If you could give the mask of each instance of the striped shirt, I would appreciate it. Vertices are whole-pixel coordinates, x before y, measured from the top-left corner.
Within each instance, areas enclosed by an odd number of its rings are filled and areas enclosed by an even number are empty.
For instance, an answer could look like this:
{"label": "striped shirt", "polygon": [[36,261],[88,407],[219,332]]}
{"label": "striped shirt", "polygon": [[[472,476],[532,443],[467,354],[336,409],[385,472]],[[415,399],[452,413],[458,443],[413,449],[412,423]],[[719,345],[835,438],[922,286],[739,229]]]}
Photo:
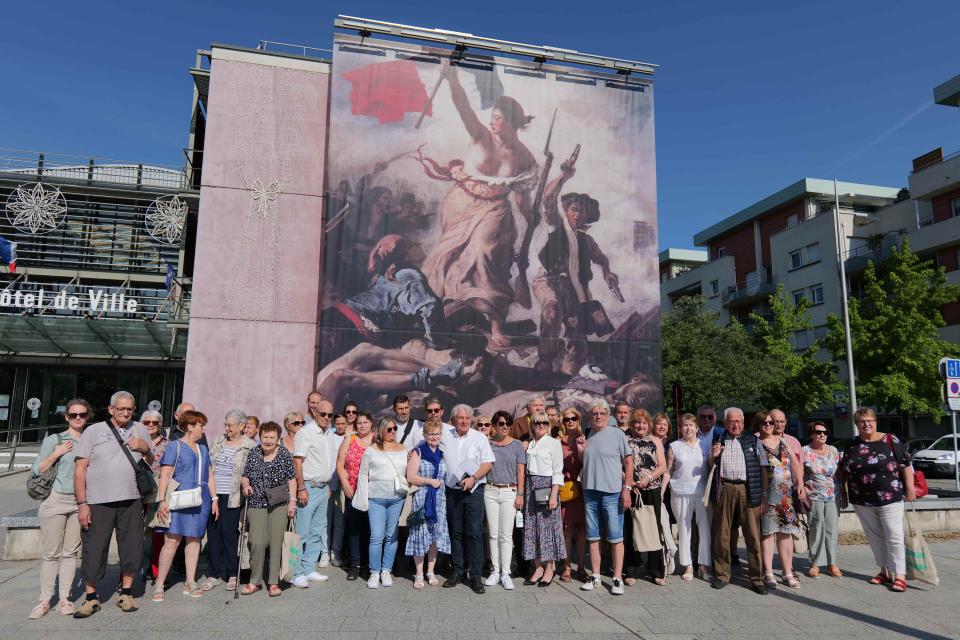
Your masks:
{"label": "striped shirt", "polygon": [[224,446],[219,453],[218,457],[214,461],[214,479],[218,495],[222,494],[226,495],[230,494],[231,483],[233,466],[236,455],[240,451],[240,447],[232,447]]}

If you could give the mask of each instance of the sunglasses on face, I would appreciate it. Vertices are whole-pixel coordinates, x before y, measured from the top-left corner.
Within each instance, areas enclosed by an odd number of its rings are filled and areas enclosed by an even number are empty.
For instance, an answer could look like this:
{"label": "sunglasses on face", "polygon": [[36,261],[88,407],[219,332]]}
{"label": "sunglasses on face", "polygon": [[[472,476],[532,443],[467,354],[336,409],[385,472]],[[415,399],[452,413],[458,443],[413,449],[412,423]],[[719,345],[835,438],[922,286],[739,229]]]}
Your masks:
{"label": "sunglasses on face", "polygon": [[698,415],[699,419],[704,419],[711,420],[715,417],[712,415]]}
{"label": "sunglasses on face", "polygon": [[563,417],[562,420],[563,423],[572,423],[577,422],[580,420],[576,417],[574,416],[570,416],[568,417]]}
{"label": "sunglasses on face", "polygon": [[442,408],[428,408],[427,410],[426,408],[426,413],[431,414],[439,414],[442,412]]}
{"label": "sunglasses on face", "polygon": [[317,415],[322,418],[331,418],[334,414],[331,412],[317,412]]}
{"label": "sunglasses on face", "polygon": [[536,426],[549,426],[549,421],[535,421],[533,424]]}
{"label": "sunglasses on face", "polygon": [[504,427],[509,426],[507,422],[505,421],[498,421],[496,424],[497,427]]}
{"label": "sunglasses on face", "polygon": [[350,415],[354,415],[358,413],[358,411],[354,409],[346,409],[344,412],[345,414]]}
{"label": "sunglasses on face", "polygon": [[[69,419],[73,419],[86,418],[89,414],[86,412],[71,412],[66,414]],[[149,424],[148,422],[143,424]]]}
{"label": "sunglasses on face", "polygon": [[306,423],[302,420],[298,421],[291,421],[289,424],[292,426],[302,426]]}
{"label": "sunglasses on face", "polygon": [[492,423],[488,422],[478,422],[477,425],[479,427],[491,427],[492,425]]}
{"label": "sunglasses on face", "polygon": [[393,433],[397,431],[397,427],[393,426],[394,427],[388,427],[383,430],[387,433]]}
{"label": "sunglasses on face", "polygon": [[[147,426],[159,426],[160,422],[156,420],[145,420],[141,423]],[[85,417],[85,414],[83,414],[83,417]]]}
{"label": "sunglasses on face", "polygon": [[773,425],[775,424],[773,420],[765,420],[761,423],[764,425]]}
{"label": "sunglasses on face", "polygon": [[828,434],[828,432],[824,430],[816,430],[812,433],[814,433],[814,435],[818,435],[827,436]]}

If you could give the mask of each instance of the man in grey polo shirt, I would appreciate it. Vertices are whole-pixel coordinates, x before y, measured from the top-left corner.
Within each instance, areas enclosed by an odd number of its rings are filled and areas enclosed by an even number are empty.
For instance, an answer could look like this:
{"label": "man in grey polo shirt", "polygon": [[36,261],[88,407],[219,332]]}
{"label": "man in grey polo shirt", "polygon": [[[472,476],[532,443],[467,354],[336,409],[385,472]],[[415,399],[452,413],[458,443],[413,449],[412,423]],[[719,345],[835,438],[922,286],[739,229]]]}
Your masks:
{"label": "man in grey polo shirt", "polygon": [[114,428],[136,463],[143,455],[152,456],[151,440],[147,427],[132,420],[136,409],[134,396],[123,390],[113,394],[108,408],[110,420],[87,426],[77,446],[74,481],[83,546],[82,569],[85,579],[85,601],[75,609],[74,618],[87,618],[101,609],[96,584],[104,576],[109,545],[115,530],[121,567],[121,591],[116,605],[126,612],[136,611],[138,607],[132,595],[133,579],[142,562],[143,524],[143,509],[134,469],[114,434]]}

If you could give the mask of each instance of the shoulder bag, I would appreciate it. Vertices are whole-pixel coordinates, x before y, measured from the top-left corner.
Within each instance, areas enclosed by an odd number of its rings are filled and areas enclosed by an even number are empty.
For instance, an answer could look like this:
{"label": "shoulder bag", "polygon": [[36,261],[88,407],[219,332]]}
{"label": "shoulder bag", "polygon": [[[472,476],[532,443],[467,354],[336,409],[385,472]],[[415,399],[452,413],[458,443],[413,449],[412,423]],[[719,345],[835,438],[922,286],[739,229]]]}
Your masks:
{"label": "shoulder bag", "polygon": [[[200,506],[202,502],[202,454],[198,443],[197,459],[197,487],[183,490],[177,490],[170,493],[168,499],[169,510],[174,511],[192,508]],[[182,440],[178,440],[177,443],[178,448],[174,468],[175,470],[179,457],[180,449]]]}
{"label": "shoulder bag", "polygon": [[138,491],[143,498],[157,492],[157,484],[150,466],[142,457],[139,461],[135,461],[132,455],[122,439],[116,428],[108,421],[107,426],[111,430],[119,445],[128,460],[134,471]]}
{"label": "shoulder bag", "polygon": [[[279,485],[272,487],[266,487],[265,471],[266,461],[263,461],[264,466],[261,472],[261,479],[265,488],[265,495],[269,508],[288,503],[290,499],[288,482],[286,481]],[[272,462],[277,462],[277,458],[280,454],[279,447],[276,454]]]}
{"label": "shoulder bag", "polygon": [[[57,470],[60,461],[59,457],[48,469],[39,475],[29,474],[27,481],[27,493],[30,498],[41,501],[46,499],[51,494],[53,485],[55,483]],[[62,443],[62,434],[57,434],[57,447]]]}
{"label": "shoulder bag", "polygon": [[[913,483],[915,492],[915,497],[918,499],[925,497],[928,493],[928,486],[925,475],[922,471],[914,469],[914,479]],[[884,438],[888,445],[894,458],[898,463],[907,465],[901,461],[897,455],[893,441],[893,434],[887,433]],[[900,470],[901,479],[904,479],[902,470]]]}

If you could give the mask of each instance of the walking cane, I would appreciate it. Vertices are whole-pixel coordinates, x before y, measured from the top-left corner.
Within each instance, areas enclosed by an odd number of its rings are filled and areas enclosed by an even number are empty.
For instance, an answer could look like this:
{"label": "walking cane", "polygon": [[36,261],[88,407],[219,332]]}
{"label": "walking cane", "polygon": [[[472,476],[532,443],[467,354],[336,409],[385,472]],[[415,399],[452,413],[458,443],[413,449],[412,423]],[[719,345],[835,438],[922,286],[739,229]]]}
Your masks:
{"label": "walking cane", "polygon": [[246,545],[247,527],[247,520],[249,500],[245,498],[244,503],[244,507],[239,525],[239,532],[237,552],[238,556],[238,565],[237,574],[235,580],[235,588],[233,598],[235,600],[239,598],[240,592],[240,586],[239,579],[241,570],[242,554]]}

